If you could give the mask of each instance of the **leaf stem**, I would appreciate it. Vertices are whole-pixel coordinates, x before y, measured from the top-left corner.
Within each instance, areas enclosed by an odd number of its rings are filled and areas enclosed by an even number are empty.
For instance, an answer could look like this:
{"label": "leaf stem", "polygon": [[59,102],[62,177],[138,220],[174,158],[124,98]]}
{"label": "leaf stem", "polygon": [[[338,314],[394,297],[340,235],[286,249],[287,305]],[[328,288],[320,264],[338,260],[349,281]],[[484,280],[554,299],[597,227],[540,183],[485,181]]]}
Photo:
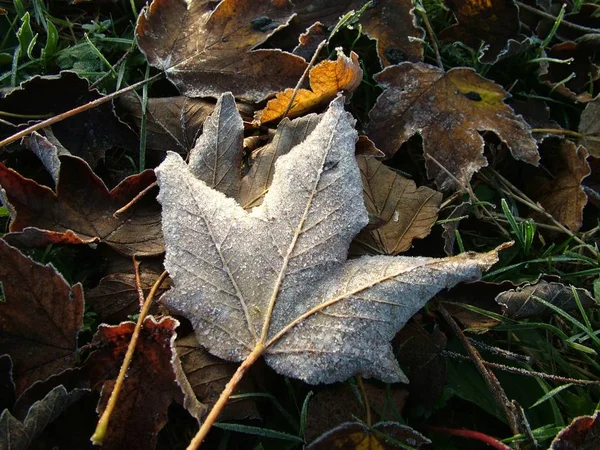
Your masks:
{"label": "leaf stem", "polygon": [[201,427],[188,446],[186,450],[194,450],[198,449],[206,437],[208,433],[218,418],[233,392],[247,371],[260,357],[264,351],[264,347],[258,344],[248,356],[240,365],[220,395],[217,401],[204,421]]}
{"label": "leaf stem", "polygon": [[362,376],[356,375],[356,381],[360,390],[363,400],[364,405],[366,412],[366,422],[369,429],[372,425],[372,419],[370,406],[367,393],[364,384]]}
{"label": "leaf stem", "polygon": [[132,359],[144,320],[148,312],[154,296],[168,275],[168,271],[164,271],[158,278],[152,287],[147,297],[141,310],[124,359],[113,390],[106,407],[98,423],[91,440],[94,445],[101,445],[106,435],[107,428],[113,411],[116,405],[120,391],[122,387],[124,380],[126,374]]}
{"label": "leaf stem", "polygon": [[574,131],[565,129],[561,129],[557,128],[558,129],[548,128],[533,128],[529,130],[532,133],[544,133],[556,135],[566,135],[581,138],[588,136],[588,135]]}
{"label": "leaf stem", "polygon": [[472,430],[448,428],[444,427],[439,427],[428,425],[422,425],[422,427],[434,432],[476,440],[484,443],[497,450],[513,450],[512,448],[505,444],[490,436],[480,432]]}
{"label": "leaf stem", "polygon": [[119,96],[127,92],[135,90],[143,86],[148,83],[161,79],[166,75],[162,72],[151,77],[112,93],[60,114],[26,128],[1,141],[0,142],[0,148],[8,145],[34,132],[52,125],[66,119],[110,101]]}

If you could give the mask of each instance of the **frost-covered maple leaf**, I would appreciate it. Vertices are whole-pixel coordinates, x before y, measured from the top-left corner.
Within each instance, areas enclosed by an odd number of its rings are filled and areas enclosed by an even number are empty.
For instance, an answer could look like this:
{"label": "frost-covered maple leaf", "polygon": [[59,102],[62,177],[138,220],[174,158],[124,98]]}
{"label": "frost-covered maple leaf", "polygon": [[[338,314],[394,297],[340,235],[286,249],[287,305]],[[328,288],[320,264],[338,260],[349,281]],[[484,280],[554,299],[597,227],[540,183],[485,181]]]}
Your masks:
{"label": "frost-covered maple leaf", "polygon": [[[314,383],[341,381],[355,374],[390,382],[407,381],[396,360],[389,342],[406,321],[440,290],[464,280],[475,279],[497,260],[497,251],[477,255],[469,253],[446,259],[375,256],[346,260],[350,241],[368,222],[359,170],[354,155],[357,137],[352,116],[344,110],[342,97],[335,99],[312,133],[300,144],[276,161],[273,180],[261,206],[247,212],[236,201],[213,189],[199,179],[201,152],[193,152],[189,167],[177,153],[170,153],[156,171],[160,189],[159,199],[163,208],[163,228],[166,244],[166,265],[175,286],[162,300],[169,308],[182,314],[192,322],[199,342],[214,355],[237,362],[259,353],[279,373]],[[218,136],[205,136],[205,142],[216,141]],[[210,127],[205,133],[218,133],[217,127]],[[206,165],[207,171],[220,169]]]}

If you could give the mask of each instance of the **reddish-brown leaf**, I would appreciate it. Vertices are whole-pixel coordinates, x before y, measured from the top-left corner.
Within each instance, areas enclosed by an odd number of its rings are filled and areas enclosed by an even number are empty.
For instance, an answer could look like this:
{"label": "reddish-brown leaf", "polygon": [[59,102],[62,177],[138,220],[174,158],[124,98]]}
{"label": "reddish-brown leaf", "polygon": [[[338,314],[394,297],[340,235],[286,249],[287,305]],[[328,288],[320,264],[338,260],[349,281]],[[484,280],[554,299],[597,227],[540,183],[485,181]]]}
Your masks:
{"label": "reddish-brown leaf", "polygon": [[480,58],[482,62],[494,63],[503,58],[524,51],[529,45],[529,41],[520,32],[521,23],[519,19],[519,11],[513,0],[490,0],[486,1],[472,0],[445,0],[446,4],[456,17],[458,23],[441,32],[440,38],[449,42],[460,41],[476,50],[485,45],[486,49]]}
{"label": "reddish-brown leaf", "polygon": [[440,188],[456,187],[468,184],[473,174],[486,165],[487,161],[483,154],[484,139],[477,131],[492,130],[509,148],[516,159],[537,165],[539,158],[536,144],[525,121],[502,101],[508,94],[500,86],[478,75],[474,70],[465,68],[452,69],[447,72],[426,64],[403,63],[386,69],[375,76],[376,80],[386,88],[369,114],[371,120],[367,133],[381,151],[392,156],[405,141],[418,132],[422,135],[428,176],[433,179]]}
{"label": "reddish-brown leaf", "polygon": [[593,416],[584,416],[574,419],[571,424],[561,431],[554,440],[551,445],[550,450],[595,450],[600,448],[600,411],[596,411]]}
{"label": "reddish-brown leaf", "polygon": [[179,89],[182,94],[192,97],[216,96],[230,90],[236,97],[258,102],[270,94],[295,86],[308,64],[302,57],[276,50],[252,50],[265,41],[274,31],[287,24],[293,15],[292,4],[286,0],[225,0],[215,7],[215,2],[203,0],[188,2],[184,0],[156,0],[139,15],[136,31],[138,45],[152,65],[166,72],[167,76]]}
{"label": "reddish-brown leaf", "polygon": [[[165,317],[157,321],[154,317],[150,316],[145,319],[132,361],[127,373],[116,407],[112,414],[103,447],[113,449],[151,449],[155,447],[158,433],[167,421],[167,411],[170,404],[175,400],[181,401],[182,392],[177,382],[173,362],[175,355],[174,343],[176,335],[175,329],[180,323],[171,317]],[[96,349],[85,362],[93,389],[102,393],[97,412],[101,414],[104,410],[113,388],[135,326],[134,322],[124,322],[117,326],[100,326],[90,346]]]}
{"label": "reddish-brown leaf", "polygon": [[83,292],[80,283],[71,287],[65,280],[52,266],[38,264],[4,241],[0,239],[0,278],[4,294],[4,301],[0,303],[0,354],[7,353],[11,356],[14,366],[14,377],[17,394],[21,393],[34,382],[42,380],[69,368],[75,363],[75,353],[77,349],[77,334],[82,325],[83,315]]}
{"label": "reddish-brown leaf", "polygon": [[[526,191],[530,197],[537,201],[557,220],[573,231],[578,231],[582,225],[583,217],[583,209],[588,201],[581,182],[590,174],[590,167],[587,161],[588,153],[584,147],[578,146],[571,141],[551,138],[544,140],[540,147],[541,161],[544,170],[538,169],[528,172],[526,186]],[[546,218],[539,214],[535,214],[536,220],[547,222]]]}
{"label": "reddish-brown leaf", "polygon": [[154,197],[147,195],[124,213],[115,218],[113,214],[156,180],[151,169],[127,178],[110,191],[99,177],[95,175],[87,163],[79,158],[65,155],[59,157],[61,164],[60,173],[55,192],[50,189],[22,176],[17,172],[0,163],[0,182],[6,202],[10,205],[12,219],[6,240],[14,245],[34,247],[47,245],[51,243],[66,244],[83,244],[103,242],[125,255],[157,255],[164,251],[161,227],[160,208]]}

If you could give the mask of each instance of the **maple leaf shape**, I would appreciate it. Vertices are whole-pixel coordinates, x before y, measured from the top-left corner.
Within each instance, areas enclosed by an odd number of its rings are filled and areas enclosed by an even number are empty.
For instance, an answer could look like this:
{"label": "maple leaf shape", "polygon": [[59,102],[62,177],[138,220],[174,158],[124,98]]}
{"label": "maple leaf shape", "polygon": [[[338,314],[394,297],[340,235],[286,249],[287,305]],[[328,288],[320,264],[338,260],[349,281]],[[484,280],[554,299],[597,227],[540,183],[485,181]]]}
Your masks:
{"label": "maple leaf shape", "polygon": [[295,85],[308,65],[303,58],[275,49],[253,50],[277,30],[286,25],[293,15],[292,4],[286,0],[224,0],[215,7],[214,2],[205,0],[155,0],[140,14],[136,28],[137,43],[150,64],[164,71],[169,79],[179,88],[182,94],[191,97],[217,96],[226,91],[232,90],[236,97],[258,102],[270,94]]}
{"label": "maple leaf shape", "polygon": [[380,150],[390,156],[394,154],[400,146],[416,133],[422,134],[428,176],[441,188],[455,187],[456,181],[462,185],[467,184],[475,172],[488,164],[483,154],[484,141],[478,131],[493,131],[509,148],[514,158],[537,166],[539,159],[536,143],[528,129],[527,123],[502,101],[509,95],[499,85],[478,75],[473,69],[459,68],[445,72],[436,67],[421,63],[403,63],[385,69],[373,77],[386,88],[369,114],[371,120],[367,133]]}
{"label": "maple leaf shape", "polygon": [[464,280],[478,278],[481,272],[497,260],[497,252],[475,255],[470,253],[446,259],[375,256],[346,261],[348,248],[352,239],[368,222],[359,170],[354,155],[357,134],[353,127],[355,121],[343,108],[343,98],[339,97],[332,104],[312,133],[300,144],[277,160],[272,183],[260,206],[247,213],[236,201],[213,189],[195,177],[179,154],[170,153],[156,171],[160,188],[159,199],[163,206],[163,228],[166,245],[165,265],[174,282],[174,288],[163,296],[164,303],[192,321],[199,342],[215,355],[227,360],[238,361],[260,354],[279,373],[314,383],[341,381],[357,373],[367,377],[375,377],[387,382],[407,381],[396,360],[389,342],[406,321],[440,290]]}

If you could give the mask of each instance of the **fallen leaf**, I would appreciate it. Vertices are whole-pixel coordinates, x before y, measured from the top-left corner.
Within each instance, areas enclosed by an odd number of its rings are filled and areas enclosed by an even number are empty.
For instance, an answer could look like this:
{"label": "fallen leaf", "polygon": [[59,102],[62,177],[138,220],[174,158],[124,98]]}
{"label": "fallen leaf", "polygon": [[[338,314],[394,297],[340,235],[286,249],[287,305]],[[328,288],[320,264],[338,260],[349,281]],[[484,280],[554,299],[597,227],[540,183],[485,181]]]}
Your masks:
{"label": "fallen leaf", "polygon": [[539,298],[567,312],[579,310],[575,296],[575,291],[584,309],[598,304],[587,290],[580,288],[574,288],[571,286],[556,282],[548,282],[541,280],[535,283],[529,283],[501,293],[496,296],[495,301],[503,307],[505,316],[515,320],[519,320],[532,317],[541,317],[554,314],[554,311],[536,299]]}
{"label": "fallen leaf", "polygon": [[578,131],[584,135],[579,141],[580,144],[585,146],[592,156],[600,158],[600,122],[597,117],[600,117],[600,96],[597,96],[594,100],[588,103],[581,115]]}
{"label": "fallen leaf", "polygon": [[421,239],[428,235],[437,218],[438,210],[442,200],[442,194],[424,186],[417,188],[414,182],[403,177],[374,158],[358,157],[357,161],[361,172],[365,205],[369,214],[381,220],[382,225],[374,229],[364,230],[355,238],[354,243],[365,249],[370,253],[392,255],[396,255],[405,251],[411,247],[413,239]]}
{"label": "fallen leaf", "polygon": [[576,418],[556,436],[551,445],[549,450],[592,450],[597,449],[600,445],[600,411],[596,411],[593,416],[584,416]]}
{"label": "fallen leaf", "polygon": [[520,33],[521,25],[518,8],[512,0],[445,0],[445,4],[454,14],[458,23],[440,32],[440,39],[449,42],[459,41],[476,50],[484,44],[484,48],[478,59],[482,62],[493,64],[499,60],[525,51],[531,44],[528,38]]}
{"label": "fallen leaf", "polygon": [[[521,115],[531,128],[552,129],[560,130],[561,128],[556,121],[550,119],[550,109],[544,101],[537,98],[529,97],[525,100],[510,99],[509,104],[516,114]],[[542,133],[533,133],[533,135],[539,143],[540,141],[552,134],[548,132]]]}
{"label": "fallen leaf", "polygon": [[[545,170],[538,169],[527,171],[526,180],[526,193],[533,199],[541,204],[548,213],[561,223],[573,231],[577,231],[581,228],[583,219],[583,210],[587,202],[587,197],[581,183],[591,172],[588,162],[588,154],[585,148],[565,139],[550,138],[544,140],[540,147],[540,153],[542,157],[541,163]],[[547,222],[546,217],[536,213],[535,220],[542,222]]]}
{"label": "fallen leaf", "polygon": [[[36,76],[26,81],[0,99],[0,110],[7,113],[28,116],[41,116],[45,118],[62,113],[102,97],[96,89],[90,90],[88,81],[72,72],[62,72],[58,75]],[[71,117],[52,125],[52,130],[57,139],[74,154],[83,158],[93,167],[104,157],[105,151],[116,145],[127,146],[131,141],[131,132],[117,119],[110,102]],[[4,124],[12,123],[16,126],[11,131],[8,127],[2,128],[8,132],[0,133],[0,137],[7,137],[32,123],[22,123],[23,119],[16,119],[3,115]]]}
{"label": "fallen leaf", "polygon": [[299,35],[299,42],[292,52],[294,54],[303,57],[305,60],[310,61],[321,42],[325,40],[329,37],[328,27],[320,22],[316,22],[305,30],[307,31]]}
{"label": "fallen leaf", "polygon": [[65,155],[58,157],[61,165],[55,192],[50,189],[22,176],[17,172],[0,163],[0,183],[3,203],[8,207],[11,213],[10,233],[3,237],[11,244],[26,247],[37,247],[51,244],[86,244],[103,242],[123,254],[146,256],[161,254],[164,250],[160,226],[160,207],[151,195],[147,195],[118,217],[112,215],[155,181],[154,172],[150,170],[128,177],[110,191],[100,178],[96,176],[86,162],[76,157]]}
{"label": "fallen leaf", "polygon": [[34,440],[46,427],[49,424],[57,418],[72,404],[89,391],[85,389],[76,389],[69,392],[62,385],[56,387],[43,399],[33,404],[29,410],[26,417],[22,422],[12,416],[8,410],[4,410],[0,418],[0,448],[8,450],[26,450]]}
{"label": "fallen leaf", "polygon": [[[199,345],[197,340],[193,333],[176,341],[176,347],[182,368],[197,398],[205,405],[210,408],[214,405],[220,394],[237,369],[237,364],[222,360],[212,355]],[[220,421],[229,420],[254,419],[260,418],[256,403],[252,399],[246,398],[231,399],[224,408],[219,418]],[[257,390],[249,378],[244,378],[240,383],[233,395]]]}
{"label": "fallen leaf", "polygon": [[[414,13],[414,4],[407,0],[378,0],[365,10],[360,17],[360,22],[363,32],[372,39],[376,40],[379,59],[383,67],[406,61],[418,62],[423,59],[423,40],[425,36],[424,30],[417,25]],[[290,33],[297,35],[318,21],[329,27],[335,25],[341,17],[351,11],[357,12],[367,3],[363,0],[299,0],[294,3],[294,10],[297,14],[290,27]]]}
{"label": "fallen leaf", "polygon": [[473,174],[486,165],[487,161],[483,155],[484,141],[478,131],[493,131],[509,148],[516,159],[537,165],[539,158],[536,144],[524,120],[502,101],[508,94],[498,85],[478,75],[474,70],[465,68],[452,69],[446,72],[425,64],[404,63],[386,69],[375,76],[375,80],[386,88],[369,114],[371,120],[367,134],[387,156],[392,156],[405,141],[418,132],[422,135],[428,176],[442,189],[455,188],[468,184]]}
{"label": "fallen leaf", "polygon": [[448,371],[447,362],[442,352],[446,347],[447,339],[444,333],[436,326],[431,334],[417,322],[412,320],[395,336],[399,343],[397,352],[398,360],[406,370],[407,375],[411,381],[407,388],[410,394],[409,401],[415,405],[420,405],[427,410],[431,410],[440,398],[443,392]]}
{"label": "fallen leaf", "polygon": [[589,102],[594,98],[590,93],[590,85],[600,78],[600,67],[593,63],[594,52],[574,42],[567,41],[555,45],[541,56],[548,58],[561,60],[574,59],[570,64],[560,63],[549,61],[541,61],[538,73],[540,80],[554,91],[572,100],[579,102]]}
{"label": "fallen leaf", "polygon": [[[215,102],[211,99],[202,99],[179,96],[177,97],[155,98],[149,98],[146,111],[146,148],[159,151],[176,151],[186,156],[201,133],[204,121],[215,108]],[[119,97],[119,105],[123,110],[123,115],[133,121],[138,131],[140,127],[142,118],[141,99],[137,96],[133,94]],[[251,120],[255,109],[249,105],[238,102],[237,106],[245,120]]]}
{"label": "fallen leaf", "polygon": [[349,422],[339,426],[323,435],[307,447],[307,450],[326,450],[333,449],[356,450],[390,450],[399,448],[396,442],[400,442],[404,445],[414,449],[420,449],[423,445],[430,444],[431,441],[410,427],[393,422],[383,422],[376,424],[372,427],[368,427],[364,424],[360,422]]}
{"label": "fallen leaf", "polygon": [[[99,285],[86,292],[86,302],[90,309],[95,312],[102,323],[118,323],[126,320],[131,316],[140,313],[140,305],[135,276],[132,269],[128,272],[112,273],[101,279]],[[140,269],[140,286],[145,298],[161,273],[151,268],[146,268],[143,263]],[[157,295],[162,294],[169,287],[164,282],[157,291]]]}
{"label": "fallen leaf", "polygon": [[407,381],[398,365],[389,342],[399,328],[439,290],[465,280],[475,279],[497,260],[497,251],[477,255],[469,253],[446,259],[387,257],[365,257],[345,262],[350,241],[367,222],[358,167],[354,155],[357,133],[353,128],[354,120],[344,111],[342,96],[333,102],[315,129],[302,144],[278,159],[272,183],[261,205],[248,213],[234,200],[211,188],[195,177],[179,155],[171,152],[157,170],[167,252],[165,266],[174,281],[174,288],[163,296],[163,304],[191,320],[200,344],[216,356],[231,361],[242,361],[253,352],[253,357],[264,356],[267,363],[279,373],[313,383],[335,382],[356,374],[389,382]]}
{"label": "fallen leaf", "polygon": [[[157,435],[167,421],[167,411],[171,403],[175,400],[183,402],[182,389],[176,378],[174,362],[176,355],[174,342],[176,337],[175,329],[180,323],[169,316],[158,320],[149,315],[144,322],[136,348],[116,406],[112,414],[111,419],[103,446],[107,448],[140,449],[152,449],[156,447]],[[85,363],[93,389],[102,393],[98,408],[99,415],[103,412],[114,387],[117,376],[129,344],[135,326],[134,322],[124,322],[117,326],[101,325],[89,346],[94,350]],[[196,402],[196,407],[200,409],[192,414],[198,417],[207,408]]]}
{"label": "fallen leaf", "polygon": [[[348,383],[331,385],[320,391],[310,398],[307,411],[304,438],[306,442],[311,442],[322,435],[344,423],[353,421],[357,418],[366,418],[365,403],[357,386],[349,387]],[[408,393],[404,386],[396,385],[390,385],[376,386],[363,379],[363,387],[370,407],[372,420],[376,422],[387,420],[395,414],[402,413],[407,399]]]}
{"label": "fallen leaf", "polygon": [[182,0],[154,0],[139,16],[136,28],[137,43],[150,64],[165,72],[168,78],[177,86],[181,93],[189,97],[215,97],[224,92],[231,91],[235,97],[258,102],[271,94],[296,85],[307,65],[304,59],[293,54],[271,49],[252,50],[277,30],[286,25],[293,15],[291,3],[286,0],[224,0],[215,7],[215,2],[204,0],[189,2]]}
{"label": "fallen leaf", "polygon": [[71,287],[59,273],[50,265],[40,265],[0,239],[0,278],[4,295],[4,301],[0,303],[0,328],[2,332],[0,339],[0,354],[9,353],[14,365],[14,381],[18,395],[35,382],[49,377],[73,366],[76,360],[77,335],[82,326],[83,314],[83,294],[81,285],[77,284]]}
{"label": "fallen leaf", "polygon": [[[363,73],[356,53],[351,52],[350,57],[345,56],[341,48],[337,48],[337,61],[327,60],[323,61],[311,69],[309,75],[310,89],[299,89],[294,97],[295,89],[287,89],[283,92],[277,94],[275,98],[268,102],[265,109],[256,113],[254,122],[258,125],[278,120],[284,117],[295,117],[314,110],[320,106],[328,104],[341,91],[351,93],[358,87],[362,80]],[[291,102],[291,108],[287,109]]]}
{"label": "fallen leaf", "polygon": [[239,194],[236,199],[246,210],[260,205],[272,182],[276,162],[280,156],[287,154],[291,149],[305,140],[312,132],[323,116],[312,114],[303,117],[292,120],[284,118],[279,124],[271,142],[253,152],[249,159],[249,169],[247,174],[243,177]]}
{"label": "fallen leaf", "polygon": [[461,219],[464,217],[468,217],[467,212],[471,205],[469,202],[463,202],[453,207],[447,212],[443,213],[441,219],[447,221],[441,224],[443,228],[442,237],[444,241],[444,251],[446,255],[451,256],[455,254],[456,230],[457,232]]}

